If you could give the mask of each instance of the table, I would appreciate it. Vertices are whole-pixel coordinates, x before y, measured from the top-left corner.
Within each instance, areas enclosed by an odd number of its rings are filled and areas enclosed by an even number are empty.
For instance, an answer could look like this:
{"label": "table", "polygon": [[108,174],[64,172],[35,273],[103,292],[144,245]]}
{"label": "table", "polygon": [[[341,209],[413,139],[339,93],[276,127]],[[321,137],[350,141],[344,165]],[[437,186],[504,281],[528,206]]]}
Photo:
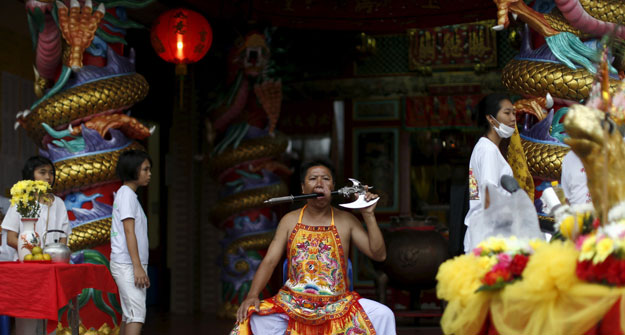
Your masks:
{"label": "table", "polygon": [[84,263],[86,264],[0,262],[0,315],[9,315],[14,317],[40,319],[48,319],[47,331],[51,332],[56,328],[58,321],[58,311],[71,301],[76,313],[70,322],[73,334],[78,334],[77,296],[81,293],[84,288],[92,288],[111,293],[117,293],[117,287],[107,267],[103,265]]}

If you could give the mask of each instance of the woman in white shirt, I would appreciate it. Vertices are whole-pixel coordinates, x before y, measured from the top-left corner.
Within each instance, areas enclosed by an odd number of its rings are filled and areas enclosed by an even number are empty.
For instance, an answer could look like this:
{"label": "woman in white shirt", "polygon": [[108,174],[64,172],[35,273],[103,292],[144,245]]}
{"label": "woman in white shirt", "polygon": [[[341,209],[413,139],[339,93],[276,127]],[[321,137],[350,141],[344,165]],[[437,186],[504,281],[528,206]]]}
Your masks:
{"label": "woman in white shirt", "polygon": [[499,146],[502,139],[511,137],[515,129],[516,119],[515,110],[508,96],[501,94],[490,94],[482,99],[477,106],[477,118],[478,126],[483,126],[486,132],[479,140],[472,151],[469,168],[470,207],[465,219],[465,225],[468,226],[464,241],[464,248],[466,253],[477,246],[481,241],[472,241],[471,235],[477,235],[474,230],[479,228],[479,224],[472,224],[472,220],[479,218],[482,211],[489,207],[489,196],[485,186],[489,185],[490,190],[496,189],[504,194],[508,193],[500,186],[500,180],[503,175],[513,176],[512,170],[500,151]]}
{"label": "woman in white shirt", "polygon": [[[40,236],[43,248],[45,243],[51,243],[56,241],[67,244],[67,238],[71,232],[67,211],[63,200],[53,194],[49,194],[47,198],[42,201],[39,219],[35,225],[35,230]],[[53,164],[49,159],[39,156],[34,156],[27,160],[22,171],[22,176],[23,180],[39,180],[48,182],[52,186],[54,185],[55,169]],[[23,229],[21,221],[21,216],[17,211],[15,206],[10,206],[2,222],[2,230],[6,231],[7,239],[7,244],[11,247],[17,249],[18,238],[19,234]],[[45,320],[29,319],[16,318],[16,334],[39,334],[46,330]],[[46,236],[47,241],[43,241],[44,233],[48,230],[61,230],[65,232],[65,236],[58,233],[51,233]],[[14,253],[13,260],[17,260],[17,253]]]}

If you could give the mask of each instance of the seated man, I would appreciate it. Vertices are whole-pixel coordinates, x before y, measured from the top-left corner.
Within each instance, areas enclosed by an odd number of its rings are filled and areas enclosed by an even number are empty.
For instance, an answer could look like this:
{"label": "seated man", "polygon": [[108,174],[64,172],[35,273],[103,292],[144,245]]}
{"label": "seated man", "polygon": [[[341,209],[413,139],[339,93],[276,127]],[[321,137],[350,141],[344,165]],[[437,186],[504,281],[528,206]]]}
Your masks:
{"label": "seated man", "polygon": [[[377,261],[383,261],[386,257],[385,244],[374,214],[375,204],[360,210],[366,224],[367,231],[353,214],[331,207],[331,192],[334,188],[334,170],[331,164],[323,160],[316,160],[302,165],[300,172],[303,194],[320,193],[324,196],[308,200],[303,209],[290,212],[283,217],[278,226],[272,242],[253,279],[249,293],[237,312],[237,323],[231,335],[254,334],[259,335],[286,334],[349,334],[373,334],[396,335],[394,315],[387,306],[371,300],[362,298],[355,292],[348,291],[347,263],[347,253],[352,242],[364,254]],[[269,280],[285,249],[288,262],[288,279],[275,297],[259,301],[258,296]],[[366,201],[377,199],[377,195],[367,192]]]}

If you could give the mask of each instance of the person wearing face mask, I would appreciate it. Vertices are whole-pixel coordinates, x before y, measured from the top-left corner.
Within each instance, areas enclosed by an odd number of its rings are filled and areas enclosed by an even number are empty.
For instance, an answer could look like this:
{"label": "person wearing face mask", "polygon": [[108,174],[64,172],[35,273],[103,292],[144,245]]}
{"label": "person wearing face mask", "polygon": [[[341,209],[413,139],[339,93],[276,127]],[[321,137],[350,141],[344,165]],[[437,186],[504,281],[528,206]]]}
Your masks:
{"label": "person wearing face mask", "polygon": [[468,226],[464,241],[464,252],[469,252],[482,241],[471,241],[472,219],[476,219],[481,212],[489,206],[489,198],[488,191],[485,191],[485,185],[490,184],[489,189],[494,189],[505,194],[509,194],[500,186],[500,180],[503,175],[513,176],[513,171],[499,149],[502,139],[510,138],[515,131],[516,117],[513,105],[508,96],[501,94],[490,94],[483,98],[477,105],[477,118],[478,126],[482,126],[486,132],[479,140],[472,151],[469,167],[469,208],[464,223]]}

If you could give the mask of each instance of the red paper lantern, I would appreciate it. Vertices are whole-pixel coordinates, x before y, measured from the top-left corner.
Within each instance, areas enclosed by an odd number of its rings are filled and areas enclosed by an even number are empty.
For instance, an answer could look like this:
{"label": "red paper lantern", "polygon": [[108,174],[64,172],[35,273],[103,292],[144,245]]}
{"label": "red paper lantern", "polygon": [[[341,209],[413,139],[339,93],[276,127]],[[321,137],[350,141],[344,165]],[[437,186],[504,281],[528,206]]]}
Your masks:
{"label": "red paper lantern", "polygon": [[176,73],[182,75],[186,74],[186,64],[197,62],[206,54],[211,45],[213,36],[211,27],[206,19],[200,14],[194,11],[182,8],[167,11],[160,15],[155,21],[151,30],[151,42],[154,49],[160,57],[166,61],[177,64]]}

